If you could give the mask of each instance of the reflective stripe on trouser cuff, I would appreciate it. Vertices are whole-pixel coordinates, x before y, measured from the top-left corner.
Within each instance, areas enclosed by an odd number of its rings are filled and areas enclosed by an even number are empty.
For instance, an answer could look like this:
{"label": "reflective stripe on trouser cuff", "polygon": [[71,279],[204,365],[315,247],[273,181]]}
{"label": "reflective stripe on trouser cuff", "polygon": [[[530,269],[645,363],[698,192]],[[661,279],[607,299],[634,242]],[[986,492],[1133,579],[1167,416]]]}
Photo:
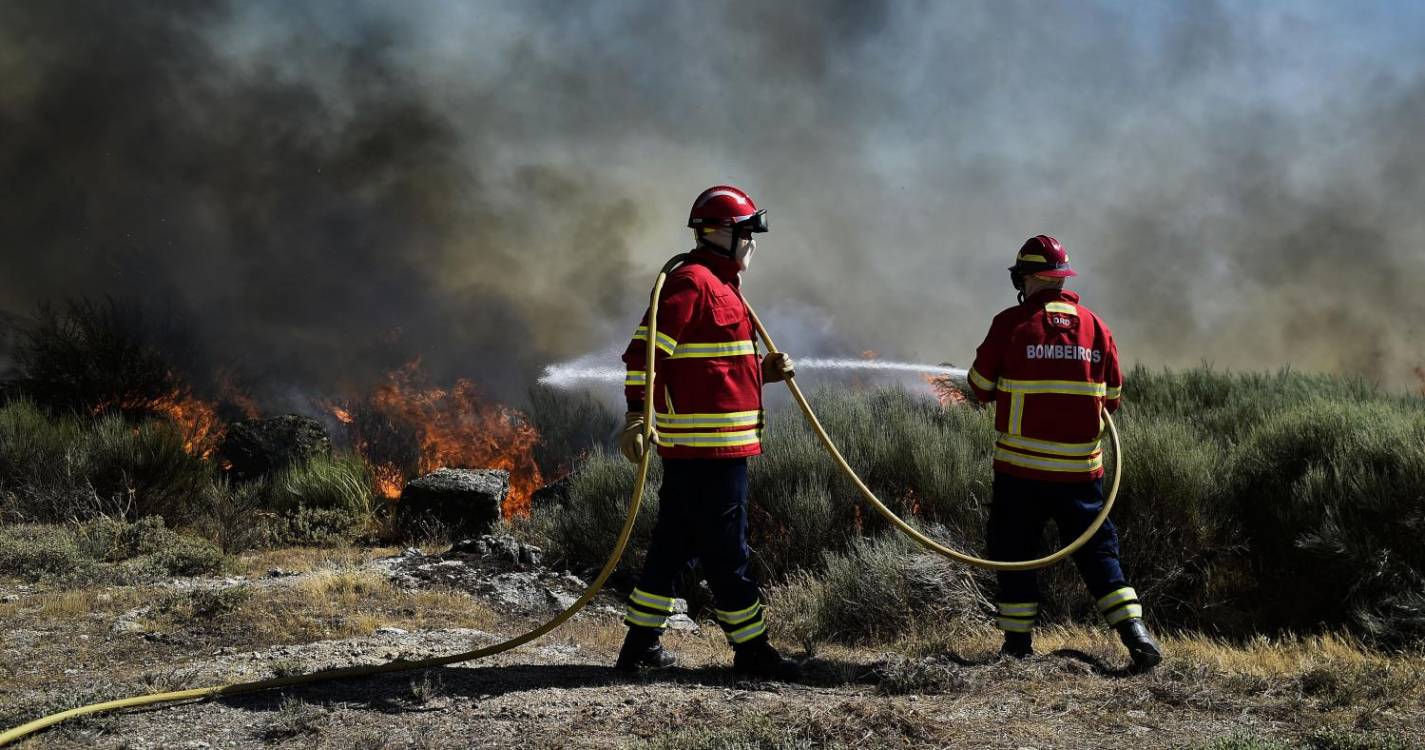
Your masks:
{"label": "reflective stripe on trouser cuff", "polygon": [[624,385],[628,386],[637,385],[647,385],[647,371],[627,371],[625,377]]}
{"label": "reflective stripe on trouser cuff", "polygon": [[759,617],[757,621],[741,629],[726,633],[728,641],[734,644],[742,644],[766,633],[766,625],[765,621]]}
{"label": "reflective stripe on trouser cuff", "polygon": [[1141,604],[1137,603],[1130,603],[1123,606],[1106,614],[1105,618],[1109,625],[1116,625],[1124,621],[1134,619],[1142,619],[1143,611]]}
{"label": "reflective stripe on trouser cuff", "polygon": [[756,444],[760,442],[760,429],[710,433],[682,433],[658,432],[658,444],[667,447],[735,447]]}
{"label": "reflective stripe on trouser cuff", "polygon": [[763,413],[759,410],[725,413],[706,413],[678,414],[658,412],[655,416],[655,423],[658,428],[663,429],[725,428],[736,427],[757,427],[761,422]]}
{"label": "reflective stripe on trouser cuff", "polygon": [[1101,613],[1106,612],[1125,602],[1133,601],[1137,601],[1138,597],[1135,590],[1130,587],[1122,587],[1098,599],[1097,604],[1098,609]]}
{"label": "reflective stripe on trouser cuff", "polygon": [[1080,472],[1095,471],[1102,467],[1102,455],[1098,454],[1090,458],[1080,459],[1067,459],[1032,456],[1015,452],[1001,446],[996,446],[994,458],[1020,467],[1053,472]]}
{"label": "reflective stripe on trouser cuff", "polygon": [[761,605],[760,600],[748,607],[742,610],[731,612],[719,610],[715,610],[716,616],[720,623],[730,626],[736,626],[745,623],[761,614]]}
{"label": "reflective stripe on trouser cuff", "polygon": [[999,629],[1006,632],[1025,633],[1031,632],[1034,626],[1034,619],[1025,619],[1005,617],[997,617],[996,624]]}
{"label": "reflective stripe on trouser cuff", "polygon": [[657,629],[666,629],[668,618],[666,615],[654,615],[641,611],[630,606],[626,612],[624,620],[626,624],[642,627]]}
{"label": "reflective stripe on trouser cuff", "polygon": [[680,343],[670,355],[672,359],[693,358],[729,357],[756,354],[755,344],[750,340],[713,343]]}
{"label": "reflective stripe on trouser cuff", "polygon": [[1085,443],[1066,443],[1034,439],[1008,433],[1000,433],[997,442],[1009,448],[1017,448],[1036,452],[1075,457],[1090,457],[1100,450],[1100,441]]}
{"label": "reflective stripe on trouser cuff", "polygon": [[999,602],[997,605],[997,613],[1002,616],[1013,617],[1027,617],[1032,618],[1037,615],[1039,605],[1037,602],[1019,603],[1011,603]]}
{"label": "reflective stripe on trouser cuff", "polygon": [[674,611],[674,602],[672,598],[651,594],[635,587],[629,596],[630,602],[638,604],[647,609],[670,614]]}
{"label": "reflective stripe on trouser cuff", "polygon": [[996,388],[996,384],[989,380],[972,368],[969,370],[969,378],[974,385],[985,391],[994,391]]}
{"label": "reflective stripe on trouser cuff", "polygon": [[1105,384],[1084,381],[1048,380],[1014,380],[1002,378],[997,381],[998,389],[1012,393],[1035,394],[1059,394],[1072,395],[1105,396],[1107,388]]}
{"label": "reflective stripe on trouser cuff", "polygon": [[[660,331],[658,334],[658,348],[670,355],[674,353],[679,344],[676,340]],[[647,341],[648,337],[648,330],[647,326],[639,326],[636,330],[634,337],[635,340],[640,340]]]}

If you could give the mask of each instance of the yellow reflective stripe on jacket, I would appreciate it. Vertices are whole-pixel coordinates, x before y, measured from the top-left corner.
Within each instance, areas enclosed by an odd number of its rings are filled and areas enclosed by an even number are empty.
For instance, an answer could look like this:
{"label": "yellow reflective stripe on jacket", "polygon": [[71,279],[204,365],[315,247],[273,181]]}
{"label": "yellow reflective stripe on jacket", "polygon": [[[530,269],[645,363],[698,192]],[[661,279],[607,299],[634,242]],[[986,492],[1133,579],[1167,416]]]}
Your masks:
{"label": "yellow reflective stripe on jacket", "polygon": [[1102,467],[1102,454],[1090,458],[1080,459],[1065,459],[1031,456],[1019,453],[997,446],[994,455],[995,460],[1003,461],[1019,467],[1045,471],[1070,472],[1081,472],[1094,471]]}
{"label": "yellow reflective stripe on jacket", "polygon": [[[667,354],[672,355],[678,346],[678,342],[670,336],[660,331],[658,334],[658,348],[662,350]],[[647,341],[648,337],[648,326],[639,326],[635,332],[634,339]]]}
{"label": "yellow reflective stripe on jacket", "polygon": [[628,386],[639,385],[647,385],[647,371],[639,371],[627,371],[625,377],[624,385]]}
{"label": "yellow reflective stripe on jacket", "polygon": [[658,444],[667,447],[732,447],[750,445],[760,442],[760,429],[738,431],[703,433],[676,433],[662,432],[658,433]]}
{"label": "yellow reflective stripe on jacket", "polygon": [[682,414],[658,412],[655,416],[655,423],[658,428],[675,429],[739,427],[756,427],[761,421],[763,413],[759,410],[725,413]]}
{"label": "yellow reflective stripe on jacket", "polygon": [[1115,386],[1113,387],[1106,387],[1105,394],[1106,398],[1111,400],[1121,398],[1121,386]]}
{"label": "yellow reflective stripe on jacket", "polygon": [[969,377],[973,385],[985,391],[992,391],[996,389],[996,384],[989,380],[979,373],[972,367],[969,371]]}
{"label": "yellow reflective stripe on jacket", "polygon": [[750,340],[737,341],[716,343],[680,343],[671,354],[672,359],[725,357],[756,354],[755,344]]}
{"label": "yellow reflective stripe on jacket", "polygon": [[1044,309],[1049,312],[1054,312],[1068,314],[1078,316],[1077,308],[1072,304],[1059,301],[1053,301],[1046,304]]}
{"label": "yellow reflective stripe on jacket", "polygon": [[1058,380],[1013,380],[1001,378],[998,382],[998,387],[1006,392],[1028,394],[1065,394],[1072,395],[1105,396],[1107,389],[1104,383]]}
{"label": "yellow reflective stripe on jacket", "polygon": [[1008,419],[1009,423],[1008,425],[1009,433],[1016,435],[1022,433],[1022,422],[1023,416],[1025,395],[1022,393],[1012,393],[1010,400],[1010,410]]}
{"label": "yellow reflective stripe on jacket", "polygon": [[1096,441],[1088,443],[1065,443],[1033,439],[1007,433],[1000,433],[998,441],[1008,447],[1065,456],[1088,457],[1098,452],[1101,446],[1100,441]]}

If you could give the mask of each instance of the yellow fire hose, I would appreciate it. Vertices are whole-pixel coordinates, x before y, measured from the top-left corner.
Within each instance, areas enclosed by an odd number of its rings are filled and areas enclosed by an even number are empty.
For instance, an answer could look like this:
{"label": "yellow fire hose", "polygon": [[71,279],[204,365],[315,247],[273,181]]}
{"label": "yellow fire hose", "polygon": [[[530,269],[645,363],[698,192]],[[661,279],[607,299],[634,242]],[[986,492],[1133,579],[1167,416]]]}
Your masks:
{"label": "yellow fire hose", "polygon": [[[436,667],[478,659],[511,650],[542,637],[569,620],[599,593],[623,556],[640,508],[653,449],[654,398],[644,399],[644,453],[640,460],[627,515],[614,547],[595,579],[573,604],[539,627],[506,641],[486,647],[450,655],[411,661],[399,659],[382,664],[353,666],[293,676],[137,696],[83,706],[45,716],[0,733],[0,746],[7,745],[48,727],[81,716],[171,702],[242,695],[271,689]],[[1046,567],[1072,554],[1095,534],[1108,515],[1117,496],[1122,454],[1112,419],[1105,415],[1116,463],[1113,485],[1103,507],[1090,528],[1059,552],[1037,560],[1018,562],[991,561],[964,554],[934,542],[903,520],[881,502],[852,469],[820,423],[793,377],[785,381],[795,400],[833,460],[868,502],[892,524],[927,548],[948,558],[979,567],[998,570],[1025,570]],[[667,275],[689,257],[682,253],[669,260],[660,271],[650,295],[646,368],[648,384],[654,383],[658,304]],[[759,319],[748,305],[749,314],[758,333],[771,353],[778,350]]]}

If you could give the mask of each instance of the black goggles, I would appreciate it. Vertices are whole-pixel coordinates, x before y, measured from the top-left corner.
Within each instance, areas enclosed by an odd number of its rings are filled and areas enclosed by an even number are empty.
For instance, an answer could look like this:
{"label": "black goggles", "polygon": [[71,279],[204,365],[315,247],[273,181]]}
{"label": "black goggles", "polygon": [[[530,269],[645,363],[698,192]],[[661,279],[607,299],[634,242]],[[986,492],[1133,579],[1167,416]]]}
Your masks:
{"label": "black goggles", "polygon": [[750,217],[734,225],[735,228],[752,233],[762,233],[768,231],[768,223],[766,215],[766,209],[759,210]]}

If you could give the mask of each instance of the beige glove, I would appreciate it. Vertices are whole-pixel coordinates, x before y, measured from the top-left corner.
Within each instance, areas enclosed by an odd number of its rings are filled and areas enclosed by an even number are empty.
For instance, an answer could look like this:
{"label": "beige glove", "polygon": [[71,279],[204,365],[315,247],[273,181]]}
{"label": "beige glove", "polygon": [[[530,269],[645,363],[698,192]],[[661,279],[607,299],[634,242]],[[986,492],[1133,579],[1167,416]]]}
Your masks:
{"label": "beige glove", "polygon": [[[621,452],[631,463],[638,464],[641,460],[647,447],[644,440],[645,421],[643,412],[627,412],[625,418],[625,425],[619,437],[619,448]],[[653,441],[657,441],[655,431]]]}
{"label": "beige glove", "polygon": [[770,352],[763,359],[761,365],[763,383],[772,383],[781,382],[794,375],[794,366],[791,357],[783,352]]}

